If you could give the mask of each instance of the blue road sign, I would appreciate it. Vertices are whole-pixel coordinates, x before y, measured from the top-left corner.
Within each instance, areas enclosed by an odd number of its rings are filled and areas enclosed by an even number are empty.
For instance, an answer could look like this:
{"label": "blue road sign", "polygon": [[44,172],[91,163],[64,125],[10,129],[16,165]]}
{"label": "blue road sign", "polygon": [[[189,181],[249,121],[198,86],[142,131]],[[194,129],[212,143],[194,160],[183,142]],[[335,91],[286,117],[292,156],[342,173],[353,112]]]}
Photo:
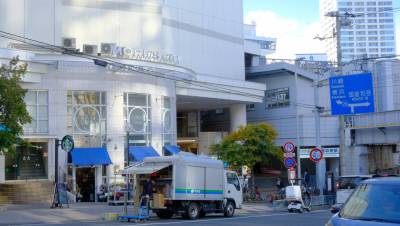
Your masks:
{"label": "blue road sign", "polygon": [[290,157],[284,159],[284,164],[286,168],[293,168],[296,164],[296,160],[294,158]]}
{"label": "blue road sign", "polygon": [[361,73],[363,74],[358,74],[343,76],[336,76],[330,78],[330,91],[331,107],[332,115],[345,115],[367,113],[374,112],[374,97],[373,82],[371,73]]}

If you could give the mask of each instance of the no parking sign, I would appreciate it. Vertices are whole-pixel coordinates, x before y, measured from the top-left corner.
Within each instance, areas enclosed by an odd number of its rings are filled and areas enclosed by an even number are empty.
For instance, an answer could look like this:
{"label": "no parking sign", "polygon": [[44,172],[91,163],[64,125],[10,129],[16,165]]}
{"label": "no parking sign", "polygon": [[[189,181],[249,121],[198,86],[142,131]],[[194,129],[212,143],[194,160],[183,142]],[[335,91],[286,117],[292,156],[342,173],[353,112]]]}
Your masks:
{"label": "no parking sign", "polygon": [[323,155],[322,149],[321,151],[320,149],[316,147],[312,149],[309,155],[310,155],[310,160],[311,160],[316,163],[318,163],[321,159],[322,161]]}

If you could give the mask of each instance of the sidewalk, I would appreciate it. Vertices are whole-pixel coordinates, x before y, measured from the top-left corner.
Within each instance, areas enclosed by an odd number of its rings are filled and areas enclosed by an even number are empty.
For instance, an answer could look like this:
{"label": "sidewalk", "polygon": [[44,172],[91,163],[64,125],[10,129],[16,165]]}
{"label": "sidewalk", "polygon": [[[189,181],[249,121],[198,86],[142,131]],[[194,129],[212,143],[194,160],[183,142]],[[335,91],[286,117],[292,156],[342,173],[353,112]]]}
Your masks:
{"label": "sidewalk", "polygon": [[[125,207],[121,206],[109,206],[104,203],[78,203],[70,205],[70,208],[56,209],[51,209],[46,205],[10,205],[6,206],[6,210],[2,212],[0,210],[0,225],[10,225],[33,224],[39,224],[50,223],[59,224],[57,223],[90,222],[103,221],[103,218],[106,213],[122,213]],[[265,203],[243,203],[243,209],[237,210],[236,214],[240,215],[243,214],[263,214],[273,209],[270,207]],[[128,211],[132,211],[132,207],[130,207]]]}

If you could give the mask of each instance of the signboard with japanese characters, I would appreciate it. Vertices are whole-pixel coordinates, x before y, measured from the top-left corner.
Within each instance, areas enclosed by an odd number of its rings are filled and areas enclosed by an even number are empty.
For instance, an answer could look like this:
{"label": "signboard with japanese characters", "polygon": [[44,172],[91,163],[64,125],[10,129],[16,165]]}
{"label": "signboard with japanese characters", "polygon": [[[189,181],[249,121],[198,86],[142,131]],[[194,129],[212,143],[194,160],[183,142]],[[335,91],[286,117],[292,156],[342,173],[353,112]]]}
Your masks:
{"label": "signboard with japanese characters", "polygon": [[360,74],[356,74],[343,76],[335,76],[330,78],[330,91],[331,107],[332,115],[346,115],[366,113],[374,112],[374,95],[373,82],[371,73],[364,73]]}

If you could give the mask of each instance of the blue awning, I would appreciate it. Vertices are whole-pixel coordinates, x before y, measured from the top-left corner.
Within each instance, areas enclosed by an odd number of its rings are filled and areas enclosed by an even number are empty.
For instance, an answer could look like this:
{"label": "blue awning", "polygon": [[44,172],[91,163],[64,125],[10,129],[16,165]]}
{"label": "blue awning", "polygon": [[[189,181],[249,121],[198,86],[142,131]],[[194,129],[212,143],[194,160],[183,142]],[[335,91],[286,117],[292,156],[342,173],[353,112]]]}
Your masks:
{"label": "blue awning", "polygon": [[112,164],[112,163],[106,148],[98,147],[94,147],[96,148],[75,148],[71,151],[72,163],[73,165],[78,166],[86,166],[105,165]]}
{"label": "blue awning", "polygon": [[164,148],[166,152],[166,154],[172,154],[170,155],[178,154],[181,150],[178,146],[174,145],[165,145]]}
{"label": "blue awning", "polygon": [[149,157],[155,157],[160,156],[154,148],[150,146],[130,146],[129,148],[129,152],[132,157],[133,157],[135,161],[143,161],[144,158]]}

